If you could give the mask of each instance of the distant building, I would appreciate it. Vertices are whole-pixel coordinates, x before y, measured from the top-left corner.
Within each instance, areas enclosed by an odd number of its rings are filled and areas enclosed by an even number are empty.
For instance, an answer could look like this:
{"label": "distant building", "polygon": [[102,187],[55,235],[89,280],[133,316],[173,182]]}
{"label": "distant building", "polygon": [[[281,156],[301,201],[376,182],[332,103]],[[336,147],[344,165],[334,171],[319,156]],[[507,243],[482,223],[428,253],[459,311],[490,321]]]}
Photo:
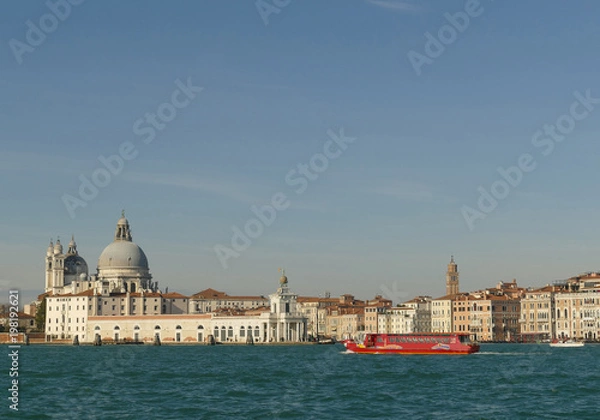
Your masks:
{"label": "distant building", "polygon": [[446,295],[455,295],[459,293],[459,274],[458,267],[454,260],[454,257],[452,256],[447,268],[446,277]]}
{"label": "distant building", "polygon": [[208,313],[224,309],[234,309],[239,310],[256,309],[261,307],[265,307],[269,305],[269,299],[263,296],[230,296],[226,293],[209,288],[190,296],[189,303],[189,313]]}
{"label": "distant building", "polygon": [[431,306],[432,302],[431,296],[418,296],[413,299],[403,303],[402,306],[413,308],[415,310],[413,330],[416,333],[432,332]]}
{"label": "distant building", "polygon": [[267,298],[263,296],[231,296],[213,289],[207,289],[190,297],[174,292],[162,292],[152,280],[146,255],[139,246],[133,243],[129,222],[123,214],[117,223],[113,242],[106,247],[99,257],[96,275],[89,275],[86,261],[78,254],[74,238],[69,244],[68,251],[64,253],[59,240],[48,248],[46,255],[45,293],[38,300],[46,299],[46,340],[72,340],[76,337],[81,342],[93,342],[97,335],[104,340],[129,340],[152,341],[156,336],[165,341],[202,341],[212,334],[216,341],[244,342],[251,336],[253,340],[268,341],[304,341],[307,335],[306,320],[297,305],[297,296],[289,291],[287,276],[281,276],[279,289]]}
{"label": "distant building", "polygon": [[302,314],[307,318],[309,339],[315,339],[319,336],[326,336],[327,326],[327,307],[338,305],[340,301],[338,298],[331,298],[328,293],[323,297],[298,297],[298,307]]}
{"label": "distant building", "polygon": [[431,300],[431,314],[432,332],[437,333],[448,333],[453,331],[453,315],[452,317],[453,309],[453,301],[456,297],[456,295],[448,295]]}
{"label": "distant building", "polygon": [[384,307],[382,311],[378,313],[378,328],[376,332],[390,334],[403,334],[415,332],[416,309],[414,307],[404,306],[400,306],[396,307]]}
{"label": "distant building", "polygon": [[520,302],[521,309],[520,326],[521,341],[530,342],[536,342],[542,340],[549,340],[556,336],[554,320],[555,304],[555,295],[560,290],[558,287],[549,285],[544,287],[530,290],[526,292]]}
{"label": "distant building", "polygon": [[16,312],[17,317],[14,317],[15,313],[12,312],[13,316],[11,317],[11,312],[6,312],[4,313],[0,313],[0,325],[2,331],[9,331],[10,327],[10,323],[16,320],[18,325],[17,327],[19,331],[28,332],[36,328],[35,321],[35,317],[28,314],[24,312]]}

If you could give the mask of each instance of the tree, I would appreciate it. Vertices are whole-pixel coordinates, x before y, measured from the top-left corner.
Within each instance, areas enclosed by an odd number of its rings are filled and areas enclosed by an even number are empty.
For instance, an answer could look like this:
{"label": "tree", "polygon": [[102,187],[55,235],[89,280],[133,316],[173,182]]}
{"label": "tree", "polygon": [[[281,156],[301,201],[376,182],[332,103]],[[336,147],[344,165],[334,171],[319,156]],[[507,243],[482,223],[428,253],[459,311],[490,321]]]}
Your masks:
{"label": "tree", "polygon": [[37,309],[35,317],[36,328],[40,331],[44,331],[45,329],[46,311],[46,299],[45,295]]}

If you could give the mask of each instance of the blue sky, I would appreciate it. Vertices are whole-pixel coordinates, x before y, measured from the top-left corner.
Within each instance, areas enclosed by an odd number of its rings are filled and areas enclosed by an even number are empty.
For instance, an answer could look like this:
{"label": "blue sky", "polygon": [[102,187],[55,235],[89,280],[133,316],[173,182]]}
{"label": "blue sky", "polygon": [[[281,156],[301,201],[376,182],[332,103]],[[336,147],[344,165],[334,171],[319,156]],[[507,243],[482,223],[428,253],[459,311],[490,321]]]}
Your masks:
{"label": "blue sky", "polygon": [[[43,1],[5,3],[0,18],[0,168],[2,205],[0,227],[1,280],[20,287],[27,296],[43,291],[43,260],[49,239],[60,236],[66,244],[72,232],[93,273],[101,250],[112,241],[115,224],[123,207],[132,226],[134,239],[148,255],[151,271],[160,285],[189,294],[210,286],[234,294],[268,294],[277,286],[278,267],[285,267],[294,290],[303,295],[352,293],[364,299],[383,292],[396,301],[419,294],[443,296],[445,267],[453,253],[461,271],[461,290],[473,290],[516,278],[521,285],[538,286],[585,271],[599,270],[597,164],[600,105],[577,123],[547,157],[532,142],[533,133],[568,113],[578,91],[599,99],[599,2],[546,1],[513,2],[482,0],[467,26],[417,75],[406,54],[426,54],[426,32],[437,38],[447,21],[445,15],[465,12],[465,1],[403,1],[385,0],[291,1],[263,20],[254,1],[209,1],[88,1],[71,8],[70,15],[38,45],[16,59],[10,40],[26,43],[27,21],[37,26],[50,9]],[[213,248],[218,244],[231,247],[232,226],[241,227],[254,216],[249,207],[266,204],[278,192],[285,194],[291,205],[224,269]],[[514,166],[522,154],[534,156],[536,164],[494,209],[469,230],[461,211],[464,205],[477,209],[478,191],[501,179],[496,168]],[[89,178],[100,165],[98,157],[114,155],[125,141],[135,144],[137,155],[71,218],[63,202],[64,194],[77,196],[81,176]],[[340,132],[356,140],[298,195],[286,180],[286,174],[322,151],[330,130]],[[170,100],[179,80],[204,88],[147,144],[131,129],[136,121]]]}

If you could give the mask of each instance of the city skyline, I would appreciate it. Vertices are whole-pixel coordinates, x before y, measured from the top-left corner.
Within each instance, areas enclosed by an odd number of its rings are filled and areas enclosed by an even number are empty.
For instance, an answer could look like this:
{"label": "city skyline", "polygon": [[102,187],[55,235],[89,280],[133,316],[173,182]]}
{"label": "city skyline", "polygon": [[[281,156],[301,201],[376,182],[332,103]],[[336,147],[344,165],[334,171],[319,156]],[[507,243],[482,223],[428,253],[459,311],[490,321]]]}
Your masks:
{"label": "city skyline", "polygon": [[[360,299],[368,300],[378,296],[391,300],[397,306],[416,297],[428,296],[434,299],[454,294],[466,294],[473,293],[496,287],[499,282],[509,284],[517,279],[500,280],[486,284],[480,284],[476,287],[467,290],[464,286],[460,286],[459,278],[462,274],[459,266],[455,260],[455,255],[451,255],[444,273],[444,283],[445,291],[440,290],[433,293],[428,293],[417,290],[409,296],[406,291],[399,288],[400,280],[392,283],[381,283],[378,290],[369,295],[355,294],[352,290],[342,289],[333,292],[329,290],[318,291],[314,293],[303,293],[302,281],[291,282],[298,287],[299,295],[306,297],[335,297],[350,294]],[[267,296],[262,290],[257,290],[251,286],[240,290],[227,290],[209,283],[203,284],[195,289],[178,288],[177,285],[161,282],[159,278],[153,277],[162,293],[173,292],[183,293],[187,297],[206,289],[215,289],[233,297],[242,295],[261,296]],[[79,246],[73,233],[68,243],[59,236],[50,239],[50,245],[61,245],[65,251],[73,244],[78,255],[86,259],[79,251]],[[519,287],[532,290],[566,280],[589,272],[581,271],[561,279],[554,279],[545,283],[532,285],[519,283]],[[25,298],[23,302],[33,301],[42,293],[43,288],[29,290],[21,289],[22,294]],[[275,284],[275,279],[286,275],[286,269],[278,266],[276,276],[270,277],[266,283]],[[88,262],[90,275],[95,275],[96,267]],[[125,215],[125,210],[121,211],[121,220]]]}
{"label": "city skyline", "polygon": [[[3,272],[0,285],[20,288],[29,299],[41,292],[44,253],[50,238],[61,237],[65,246],[73,233],[92,273],[102,249],[110,242],[114,222],[124,207],[131,221],[135,240],[147,253],[154,278],[169,289],[191,294],[208,287],[234,294],[268,293],[277,279],[277,267],[286,267],[295,292],[304,295],[351,293],[364,299],[390,291],[409,299],[417,295],[442,296],[449,255],[454,255],[461,270],[461,290],[476,290],[515,278],[522,287],[537,287],[587,271],[597,271],[600,252],[594,215],[600,203],[593,193],[598,132],[596,74],[600,59],[592,53],[598,31],[592,2],[522,4],[518,11],[498,2],[416,2],[358,1],[314,5],[294,1],[267,16],[251,2],[232,8],[218,2],[169,4],[153,2],[151,7],[118,3],[119,14],[90,1],[71,7],[69,15],[32,50],[16,55],[13,39],[26,44],[29,20],[39,27],[41,17],[52,12],[44,2],[6,4],[0,29],[4,42],[0,52],[3,134],[0,146],[3,206],[0,227]],[[273,206],[274,195],[282,193],[273,223],[262,222],[262,232],[223,266],[214,247],[231,246],[232,234],[257,216],[252,207]],[[110,172],[110,180],[83,200],[79,188],[100,168]],[[509,185],[505,198],[478,203],[485,194],[505,195],[499,180]],[[431,58],[441,34],[450,38]],[[482,214],[471,213],[471,226],[464,216],[465,206]],[[323,169],[306,174],[299,164]],[[454,26],[455,40],[441,28]],[[147,117],[151,114],[167,116],[160,122]],[[78,207],[66,195],[82,200]]]}

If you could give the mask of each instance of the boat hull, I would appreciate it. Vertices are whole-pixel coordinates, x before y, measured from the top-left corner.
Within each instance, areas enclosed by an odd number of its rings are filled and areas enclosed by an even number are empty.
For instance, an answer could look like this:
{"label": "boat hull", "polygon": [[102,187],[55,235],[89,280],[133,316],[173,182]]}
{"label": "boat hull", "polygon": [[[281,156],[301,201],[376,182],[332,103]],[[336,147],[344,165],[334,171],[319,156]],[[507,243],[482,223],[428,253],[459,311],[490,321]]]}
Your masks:
{"label": "boat hull", "polygon": [[583,347],[585,343],[581,342],[575,342],[573,343],[550,343],[550,347],[559,348],[568,348]]}
{"label": "boat hull", "polygon": [[438,335],[432,334],[368,334],[363,343],[357,343],[352,340],[347,340],[343,342],[348,352],[362,354],[393,354],[416,355],[432,355],[436,354],[455,355],[463,355],[475,353],[480,350],[480,345],[466,341],[468,336],[456,334],[442,334]]}

